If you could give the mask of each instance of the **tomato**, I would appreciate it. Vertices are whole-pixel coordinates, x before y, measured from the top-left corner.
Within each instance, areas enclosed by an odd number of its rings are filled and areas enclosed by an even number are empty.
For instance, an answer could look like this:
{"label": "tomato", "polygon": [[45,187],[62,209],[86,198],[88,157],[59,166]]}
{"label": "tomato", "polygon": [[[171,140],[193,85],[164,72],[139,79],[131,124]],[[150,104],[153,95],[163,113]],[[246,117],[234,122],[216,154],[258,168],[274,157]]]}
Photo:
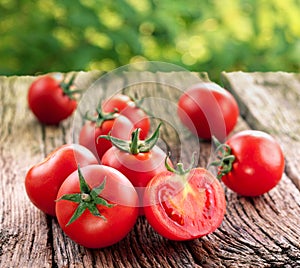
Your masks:
{"label": "tomato", "polygon": [[239,109],[236,101],[233,96],[229,92],[213,83],[204,83],[200,84],[197,84],[192,87],[182,94],[178,102],[178,107],[177,112],[179,117],[182,122],[189,130],[200,138],[210,140],[213,134],[215,136],[220,140],[224,140],[227,136],[235,127],[239,114]]}
{"label": "tomato", "polygon": [[72,240],[81,245],[90,248],[100,248],[112,245],[124,238],[134,226],[138,215],[138,196],[133,186],[125,176],[116,170],[107,166],[97,165],[89,165],[74,172],[64,181],[60,188],[57,196],[56,211],[58,222],[62,229]]}
{"label": "tomato", "polygon": [[191,168],[186,171],[181,168],[176,170],[168,168],[168,170],[157,174],[147,185],[144,195],[144,210],[146,218],[152,227],[161,235],[166,238],[173,240],[189,240],[198,238],[213,232],[221,225],[226,209],[225,195],[222,187],[220,183],[208,170],[201,168]]}
{"label": "tomato", "polygon": [[88,120],[81,129],[79,135],[79,144],[83,145],[93,152],[100,162],[100,160],[105,152],[113,146],[110,141],[103,139],[97,139],[101,135],[106,135],[110,133],[112,136],[123,139],[129,139],[134,128],[133,124],[128,118],[117,113],[103,113],[101,110],[97,109],[98,116],[94,117],[88,117]]}
{"label": "tomato", "polygon": [[27,173],[25,179],[25,186],[28,197],[34,205],[45,213],[55,216],[55,200],[59,189],[64,180],[74,171],[77,169],[77,165],[84,166],[98,163],[98,162],[94,155],[86,148],[80,145],[74,144],[67,144],[59,147],[53,151],[41,162],[31,167]]}
{"label": "tomato", "polygon": [[154,146],[150,152],[142,152],[135,154],[130,153],[122,151],[115,147],[113,147],[106,152],[102,158],[101,161],[103,165],[107,165],[116,168],[128,177],[134,186],[142,188],[146,186],[148,182],[154,175],[163,170],[165,170],[164,164],[164,160],[166,153],[161,149],[157,146]]}
{"label": "tomato", "polygon": [[77,101],[74,99],[73,94],[77,93],[81,90],[70,90],[74,79],[73,76],[69,82],[69,83],[60,82],[53,77],[46,75],[36,79],[29,87],[28,96],[28,104],[30,109],[38,120],[42,123],[47,124],[57,124],[63,120],[69,117],[77,107]]}
{"label": "tomato", "polygon": [[144,140],[147,136],[150,129],[150,121],[149,117],[145,111],[139,106],[138,101],[136,101],[132,100],[129,96],[122,94],[117,94],[115,95],[114,95],[110,98],[104,101],[102,105],[103,109],[103,111],[108,112],[112,112],[116,109],[118,110],[120,114],[125,116],[131,120],[136,128],[140,128],[141,129],[140,134],[140,138]]}
{"label": "tomato", "polygon": [[217,157],[220,159],[211,164],[219,167],[218,176],[222,180],[226,186],[241,195],[248,196],[259,196],[269,191],[277,185],[281,178],[284,170],[284,156],[280,146],[276,140],[270,135],[264,132],[255,130],[246,130],[237,133],[227,140],[225,144],[221,144],[215,141],[218,147],[217,150]]}
{"label": "tomato", "polygon": [[[166,155],[166,153],[156,145],[159,134],[159,126],[150,138],[144,141],[138,140],[139,129],[135,130],[133,133],[131,141],[118,140],[111,136],[106,136],[106,138],[110,139],[114,146],[107,151],[103,156],[101,160],[102,164],[115,168],[125,175],[135,187],[139,195],[141,202],[141,207],[144,189],[152,177],[162,171],[166,170],[164,162]],[[140,213],[142,214],[143,210],[141,209]]]}

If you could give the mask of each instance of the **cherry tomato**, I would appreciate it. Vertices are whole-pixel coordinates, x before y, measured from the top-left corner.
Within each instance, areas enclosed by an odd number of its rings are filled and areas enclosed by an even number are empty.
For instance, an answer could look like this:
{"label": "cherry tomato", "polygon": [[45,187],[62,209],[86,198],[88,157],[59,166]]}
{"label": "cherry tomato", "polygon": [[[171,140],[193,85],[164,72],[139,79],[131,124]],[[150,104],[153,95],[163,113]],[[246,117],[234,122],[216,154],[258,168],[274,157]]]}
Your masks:
{"label": "cherry tomato", "polygon": [[81,167],[91,164],[96,164],[98,162],[94,155],[86,148],[80,145],[74,144],[67,144],[57,148],[57,149],[53,151],[41,162],[30,168],[25,177],[25,186],[28,197],[34,205],[45,213],[55,216],[55,200],[59,189],[64,180],[74,171],[77,169],[78,163]]}
{"label": "cherry tomato", "polygon": [[101,160],[102,164],[116,168],[128,177],[135,187],[145,187],[150,179],[156,174],[161,171],[165,170],[164,163],[164,159],[166,155],[164,151],[157,146],[154,146],[150,152],[141,152],[134,154],[127,152],[122,151],[115,147],[113,147],[107,151],[104,155]]}
{"label": "cherry tomato", "polygon": [[51,76],[46,75],[36,79],[30,86],[28,93],[28,103],[29,107],[38,120],[42,123],[47,124],[57,124],[63,120],[69,117],[77,107],[77,101],[73,98],[73,94],[78,92],[81,90],[70,90],[74,79],[73,76],[69,82],[69,83],[60,82]]}
{"label": "cherry tomato", "polygon": [[182,94],[178,102],[178,115],[183,124],[193,133],[203,139],[211,139],[212,135],[216,136],[219,140],[224,140],[227,136],[235,127],[239,114],[239,109],[236,101],[233,96],[229,92],[213,83],[204,83],[200,84],[197,84],[192,87]]}
{"label": "cherry tomato", "polygon": [[249,196],[259,196],[269,191],[277,185],[281,178],[284,170],[284,156],[280,146],[274,138],[265,132],[253,130],[246,130],[237,133],[227,140],[225,144],[221,144],[216,141],[215,142],[217,146],[217,155],[219,160],[211,164],[219,167],[218,177],[221,178],[225,185],[240,195]]}
{"label": "cherry tomato", "polygon": [[198,238],[213,232],[221,225],[226,209],[225,195],[222,187],[220,183],[208,170],[201,168],[191,168],[186,171],[180,165],[180,169],[176,170],[168,168],[168,170],[157,174],[148,184],[144,194],[144,210],[146,218],[152,227],[161,235],[166,238],[173,240],[189,240]]}
{"label": "cherry tomato", "polygon": [[89,117],[87,122],[84,125],[80,131],[79,136],[79,144],[83,145],[93,152],[100,162],[100,160],[105,152],[113,146],[109,140],[101,139],[97,139],[101,135],[106,135],[110,133],[113,136],[122,139],[128,139],[131,137],[131,133],[134,129],[133,123],[126,117],[114,112],[112,113],[103,113],[101,110],[97,109],[98,114],[95,118]]}
{"label": "cherry tomato", "polygon": [[[153,176],[166,169],[164,162],[166,155],[166,153],[156,145],[159,134],[159,126],[151,137],[144,141],[138,140],[139,129],[135,130],[133,133],[131,142],[117,139],[111,136],[106,136],[106,138],[110,139],[114,146],[107,151],[103,156],[101,160],[102,164],[105,165],[110,166],[118,170],[128,178],[135,187],[139,195],[141,201],[141,208],[142,206],[142,201],[144,189]],[[139,214],[143,214],[143,210],[142,207]]]}
{"label": "cherry tomato", "polygon": [[138,101],[136,101],[132,100],[129,96],[122,94],[117,94],[115,95],[114,95],[110,98],[104,101],[102,105],[103,109],[103,111],[108,112],[112,112],[116,109],[118,110],[120,114],[125,116],[131,120],[136,128],[140,128],[141,129],[140,134],[140,139],[145,139],[147,136],[150,129],[150,121],[149,117],[145,111],[139,106]]}
{"label": "cherry tomato", "polygon": [[134,226],[138,215],[138,197],[134,188],[128,179],[118,171],[110,167],[99,165],[90,165],[73,172],[64,182],[60,188],[57,196],[56,211],[58,222],[62,229],[72,240],[81,245],[90,248],[100,248],[112,245],[124,238]]}

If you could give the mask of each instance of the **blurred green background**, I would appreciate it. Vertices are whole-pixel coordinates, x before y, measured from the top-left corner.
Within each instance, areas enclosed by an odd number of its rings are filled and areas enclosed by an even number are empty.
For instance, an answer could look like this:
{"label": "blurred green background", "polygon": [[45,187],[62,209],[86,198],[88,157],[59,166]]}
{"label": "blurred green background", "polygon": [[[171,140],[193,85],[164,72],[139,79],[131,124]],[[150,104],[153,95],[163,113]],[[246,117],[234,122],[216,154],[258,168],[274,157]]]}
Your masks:
{"label": "blurred green background", "polygon": [[277,71],[300,72],[300,0],[123,0],[106,1],[98,0],[0,0],[0,75],[12,75],[35,74],[53,71],[89,70],[98,69],[108,71],[133,62],[148,60],[173,63],[192,71],[207,71],[213,80],[218,80],[221,71]]}

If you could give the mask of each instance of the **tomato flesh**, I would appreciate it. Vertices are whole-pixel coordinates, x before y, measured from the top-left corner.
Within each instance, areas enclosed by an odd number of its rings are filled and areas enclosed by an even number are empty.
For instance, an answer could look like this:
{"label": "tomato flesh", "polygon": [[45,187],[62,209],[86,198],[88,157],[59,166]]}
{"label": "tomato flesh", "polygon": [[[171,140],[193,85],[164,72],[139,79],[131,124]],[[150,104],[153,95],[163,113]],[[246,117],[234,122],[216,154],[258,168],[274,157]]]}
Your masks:
{"label": "tomato flesh", "polygon": [[167,238],[173,240],[188,240],[198,238],[214,231],[220,226],[224,216],[226,208],[225,198],[223,188],[219,182],[211,173],[204,169],[200,168],[192,169],[189,174],[184,176],[175,174],[168,171],[163,172],[153,178],[147,186],[144,197],[144,207],[145,215],[150,224],[158,233]]}

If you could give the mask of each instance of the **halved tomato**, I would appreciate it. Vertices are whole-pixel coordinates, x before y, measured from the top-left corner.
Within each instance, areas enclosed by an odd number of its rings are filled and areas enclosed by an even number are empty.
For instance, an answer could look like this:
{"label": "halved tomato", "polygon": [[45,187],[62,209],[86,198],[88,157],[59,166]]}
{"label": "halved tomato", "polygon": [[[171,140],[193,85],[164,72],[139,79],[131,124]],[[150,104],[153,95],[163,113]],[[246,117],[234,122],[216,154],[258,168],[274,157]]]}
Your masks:
{"label": "halved tomato", "polygon": [[226,209],[225,197],[223,189],[219,181],[208,170],[201,168],[196,168],[183,172],[175,172],[171,170],[163,172],[155,176],[148,184],[144,196],[144,210],[146,218],[152,227],[161,235],[166,238],[173,240],[189,240],[201,237],[215,231],[220,225],[223,219]]}

